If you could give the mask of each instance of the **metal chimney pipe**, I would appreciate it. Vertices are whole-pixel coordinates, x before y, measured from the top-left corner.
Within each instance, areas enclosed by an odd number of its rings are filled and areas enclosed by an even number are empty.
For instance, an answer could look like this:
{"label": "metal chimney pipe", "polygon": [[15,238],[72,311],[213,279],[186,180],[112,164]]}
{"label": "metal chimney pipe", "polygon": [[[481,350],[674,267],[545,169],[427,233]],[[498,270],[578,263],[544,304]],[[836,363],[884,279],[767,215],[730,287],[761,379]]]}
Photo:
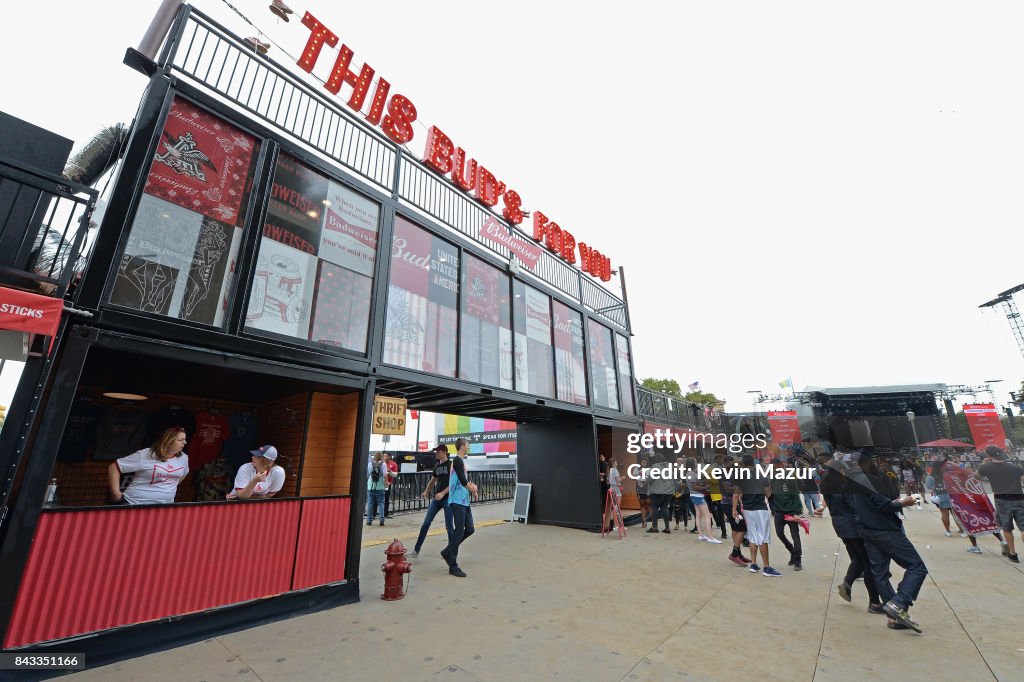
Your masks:
{"label": "metal chimney pipe", "polygon": [[162,0],[161,4],[142,39],[139,44],[138,51],[152,61],[156,59],[158,51],[172,24],[180,6],[184,4],[184,0]]}

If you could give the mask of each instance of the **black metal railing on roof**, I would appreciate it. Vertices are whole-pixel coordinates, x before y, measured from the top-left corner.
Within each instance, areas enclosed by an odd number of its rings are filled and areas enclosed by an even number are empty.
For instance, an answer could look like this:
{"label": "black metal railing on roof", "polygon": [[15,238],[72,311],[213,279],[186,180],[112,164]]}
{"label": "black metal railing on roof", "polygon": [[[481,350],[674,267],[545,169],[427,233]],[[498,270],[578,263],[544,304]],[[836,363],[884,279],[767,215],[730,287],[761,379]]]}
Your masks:
{"label": "black metal railing on roof", "polygon": [[76,273],[84,270],[83,255],[91,216],[98,194],[95,190],[69,181],[61,177],[0,158],[0,284],[55,297],[64,297]]}

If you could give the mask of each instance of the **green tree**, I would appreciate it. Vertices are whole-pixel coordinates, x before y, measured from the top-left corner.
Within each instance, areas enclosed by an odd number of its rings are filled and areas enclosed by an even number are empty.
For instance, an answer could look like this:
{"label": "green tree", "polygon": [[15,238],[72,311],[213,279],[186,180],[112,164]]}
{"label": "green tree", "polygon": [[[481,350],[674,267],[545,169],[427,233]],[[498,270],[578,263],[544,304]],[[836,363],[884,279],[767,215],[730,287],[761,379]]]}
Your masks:
{"label": "green tree", "polygon": [[724,405],[724,401],[720,400],[713,393],[707,392],[689,392],[684,396],[687,401],[694,403],[701,404]]}
{"label": "green tree", "polygon": [[679,383],[675,380],[671,379],[663,379],[647,378],[642,380],[641,385],[645,388],[670,394],[676,396],[683,397]]}

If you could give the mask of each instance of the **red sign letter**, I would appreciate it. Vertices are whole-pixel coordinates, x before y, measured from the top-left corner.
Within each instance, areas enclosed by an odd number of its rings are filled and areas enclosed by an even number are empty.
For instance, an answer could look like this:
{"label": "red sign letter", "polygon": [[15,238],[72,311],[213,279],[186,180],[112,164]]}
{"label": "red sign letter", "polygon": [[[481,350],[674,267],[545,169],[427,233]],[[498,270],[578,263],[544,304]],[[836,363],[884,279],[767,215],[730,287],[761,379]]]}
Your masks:
{"label": "red sign letter", "polygon": [[477,183],[475,195],[478,200],[488,206],[495,206],[499,198],[504,192],[506,187],[504,183],[497,180],[493,174],[483,167],[479,167],[477,177]]}
{"label": "red sign letter", "polygon": [[563,230],[562,237],[562,246],[560,254],[563,259],[570,264],[575,264],[576,260],[575,255],[575,250],[576,242],[574,236],[568,232]]}
{"label": "red sign letter", "polygon": [[452,179],[455,184],[463,190],[469,192],[474,190],[477,185],[477,162],[473,159],[469,159],[469,169],[467,174],[466,169],[466,153],[462,148],[458,148],[455,152],[452,171]]}
{"label": "red sign letter", "polygon": [[402,95],[395,95],[388,104],[388,113],[382,121],[381,127],[387,136],[398,144],[404,144],[413,138],[414,133],[411,123],[417,119],[416,109],[412,102]]}
{"label": "red sign letter", "polygon": [[333,48],[338,42],[338,37],[323,25],[307,11],[300,22],[311,30],[311,34],[297,64],[307,72],[311,72],[319,55],[324,42]]}
{"label": "red sign letter", "polygon": [[590,268],[591,254],[591,249],[584,243],[580,242],[578,245],[578,249],[580,256],[580,266],[583,271],[589,272]]}
{"label": "red sign letter", "polygon": [[381,118],[390,88],[390,83],[381,77],[378,82],[370,109],[366,116],[366,120],[373,125],[379,125]]}
{"label": "red sign letter", "polygon": [[452,170],[452,161],[451,156],[454,150],[454,145],[451,139],[434,125],[428,131],[425,148],[424,162],[442,174],[445,174]]}
{"label": "red sign letter", "polygon": [[503,196],[503,199],[505,207],[502,212],[502,215],[513,224],[517,225],[522,223],[524,215],[521,209],[522,203],[520,195],[514,190],[509,189]]}
{"label": "red sign letter", "polygon": [[556,253],[560,253],[562,245],[562,231],[556,223],[552,222],[547,226],[546,245],[548,249]]}
{"label": "red sign letter", "polygon": [[347,83],[355,89],[348,102],[349,106],[357,111],[361,109],[375,71],[368,64],[364,64],[358,76],[349,69],[353,54],[352,50],[343,44],[331,74],[325,84],[325,88],[334,94],[338,94],[343,82]]}
{"label": "red sign letter", "polygon": [[547,217],[539,211],[533,211],[533,233],[532,237],[535,241],[542,242],[545,234],[548,221]]}

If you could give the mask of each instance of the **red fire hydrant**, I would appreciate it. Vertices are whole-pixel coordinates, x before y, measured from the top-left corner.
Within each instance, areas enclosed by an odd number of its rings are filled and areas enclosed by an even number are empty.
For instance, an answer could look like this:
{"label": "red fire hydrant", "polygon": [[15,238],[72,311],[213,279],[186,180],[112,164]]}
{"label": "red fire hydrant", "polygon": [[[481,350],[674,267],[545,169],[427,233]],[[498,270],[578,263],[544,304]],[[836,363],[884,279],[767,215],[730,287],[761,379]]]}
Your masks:
{"label": "red fire hydrant", "polygon": [[405,560],[406,549],[399,540],[395,539],[385,550],[388,560],[382,564],[381,568],[385,576],[384,592],[380,598],[384,600],[397,600],[403,598],[406,593],[403,589],[403,574],[411,573],[412,565]]}

